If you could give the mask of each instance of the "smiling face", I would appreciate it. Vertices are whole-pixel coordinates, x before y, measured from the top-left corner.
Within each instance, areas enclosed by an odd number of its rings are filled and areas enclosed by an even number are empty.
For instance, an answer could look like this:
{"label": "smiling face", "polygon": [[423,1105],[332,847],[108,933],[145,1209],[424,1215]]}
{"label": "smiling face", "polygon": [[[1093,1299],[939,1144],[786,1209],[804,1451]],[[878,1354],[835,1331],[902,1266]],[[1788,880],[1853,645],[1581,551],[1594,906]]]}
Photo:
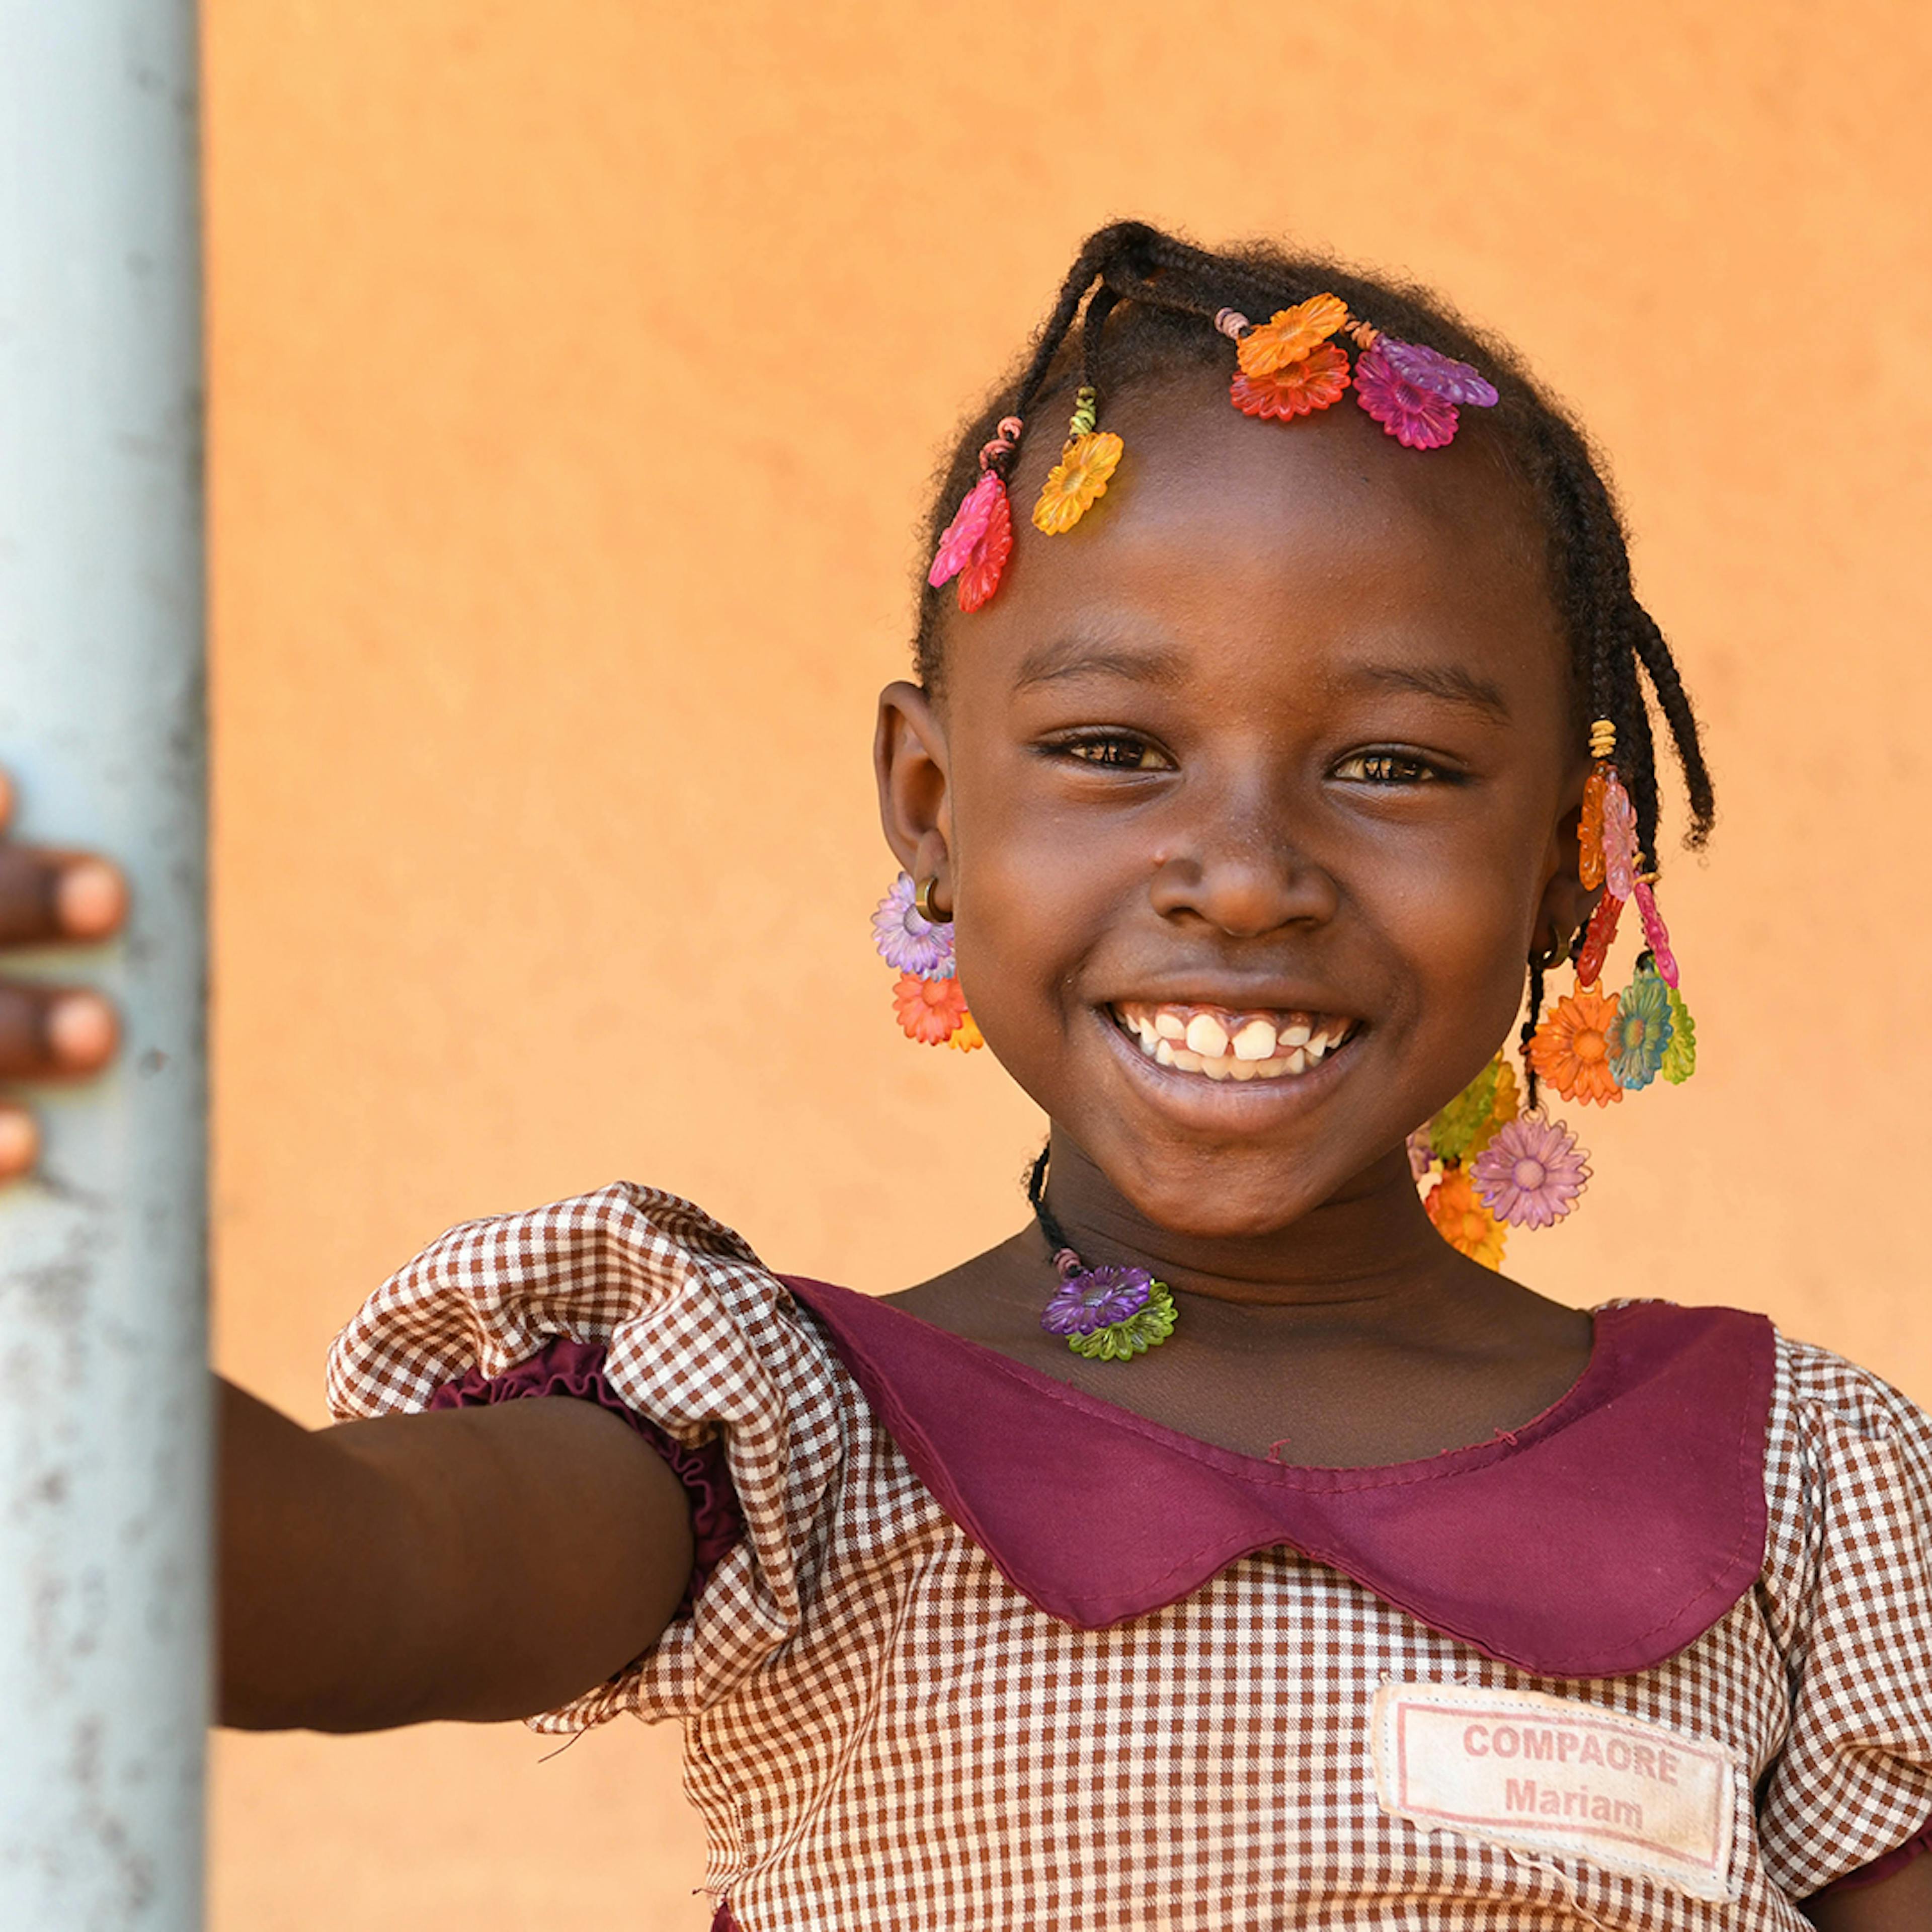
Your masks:
{"label": "smiling face", "polygon": [[[909,871],[940,875],[939,903],[953,910],[962,987],[992,1051],[1134,1211],[1160,1228],[1201,1238],[1264,1236],[1330,1199],[1406,1180],[1401,1140],[1468,1082],[1504,1036],[1518,1007],[1527,952],[1581,918],[1573,826],[1585,768],[1581,729],[1534,514],[1479,434],[1426,454],[1401,449],[1353,408],[1280,426],[1230,410],[1222,380],[1190,373],[1123,394],[1107,413],[1128,451],[1111,491],[1068,536],[1023,535],[998,596],[980,612],[949,618],[943,703],[896,686],[881,709],[881,783],[888,835]],[[1028,505],[1052,453],[1039,446],[1020,466],[1013,500]]]}

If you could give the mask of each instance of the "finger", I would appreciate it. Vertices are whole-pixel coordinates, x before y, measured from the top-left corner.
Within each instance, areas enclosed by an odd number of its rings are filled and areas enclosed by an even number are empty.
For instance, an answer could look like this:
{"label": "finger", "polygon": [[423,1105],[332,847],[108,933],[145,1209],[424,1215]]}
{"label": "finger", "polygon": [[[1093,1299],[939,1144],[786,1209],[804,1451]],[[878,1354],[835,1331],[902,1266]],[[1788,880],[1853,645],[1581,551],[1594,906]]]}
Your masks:
{"label": "finger", "polygon": [[85,988],[40,987],[0,981],[0,1079],[28,1079],[71,1077],[94,1072],[111,1060],[118,1042],[118,1022],[113,1008],[96,993]]}
{"label": "finger", "polygon": [[40,1137],[34,1117],[25,1108],[11,1102],[0,1101],[0,1185],[19,1178],[31,1172],[39,1155]]}
{"label": "finger", "polygon": [[104,938],[118,929],[124,918],[129,899],[125,879],[116,866],[95,855],[0,844],[0,944],[22,944],[64,940],[88,941]]}

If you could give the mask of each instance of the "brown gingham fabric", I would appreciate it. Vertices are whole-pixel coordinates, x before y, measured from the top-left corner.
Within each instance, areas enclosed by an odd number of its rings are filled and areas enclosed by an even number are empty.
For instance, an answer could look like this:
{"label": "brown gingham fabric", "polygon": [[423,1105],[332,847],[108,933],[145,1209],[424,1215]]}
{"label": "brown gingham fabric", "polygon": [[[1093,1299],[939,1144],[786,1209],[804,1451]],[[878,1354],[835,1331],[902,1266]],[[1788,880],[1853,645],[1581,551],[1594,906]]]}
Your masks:
{"label": "brown gingham fabric", "polygon": [[[694,1605],[626,1673],[534,1723],[539,1730],[578,1731],[626,1712],[685,1722],[687,1786],[710,1831],[706,1888],[748,1932],[992,1932],[1270,1927],[1518,1932],[1559,1928],[1800,1928],[1798,1900],[1910,1838],[1932,1814],[1932,1424],[1880,1379],[1822,1351],[1781,1340],[1766,1473],[1771,1532],[1759,1584],[1697,1641],[1651,1671],[1609,1680],[1542,1679],[1482,1657],[1286,1547],[1247,1556],[1170,1609],[1099,1632],[1078,1632],[1034,1609],[941,1512],[872,1414],[812,1318],[736,1237],[674,1196],[621,1184],[549,1208],[455,1228],[377,1292],[339,1340],[329,1363],[330,1401],[344,1418],[416,1408],[468,1368],[500,1374],[556,1336],[608,1341],[606,1376],[627,1402],[682,1442],[722,1433],[748,1529]],[[1739,1760],[1728,1900],[1695,1899],[1666,1882],[1411,1824],[1380,1808],[1370,1759],[1370,1709],[1388,1680],[1534,1690],[1648,1720],[1730,1748]]]}

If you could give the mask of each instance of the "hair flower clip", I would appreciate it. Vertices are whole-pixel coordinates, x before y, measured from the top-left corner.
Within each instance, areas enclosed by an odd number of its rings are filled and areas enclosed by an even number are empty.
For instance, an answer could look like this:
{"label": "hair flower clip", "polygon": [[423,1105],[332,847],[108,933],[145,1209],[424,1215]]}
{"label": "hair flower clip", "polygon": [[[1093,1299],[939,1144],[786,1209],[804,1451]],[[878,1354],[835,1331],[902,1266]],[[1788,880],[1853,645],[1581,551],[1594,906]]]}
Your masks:
{"label": "hair flower clip", "polygon": [[1357,356],[1354,374],[1356,398],[1360,406],[1390,436],[1407,448],[1429,449],[1446,446],[1455,436],[1460,419],[1456,406],[1436,391],[1408,380],[1399,371],[1378,340]]}
{"label": "hair flower clip", "polygon": [[1657,904],[1650,880],[1639,875],[1635,880],[1634,893],[1638,908],[1648,949],[1653,957],[1657,972],[1673,989],[1678,983],[1680,970],[1670,946],[1669,932]]}
{"label": "hair flower clip", "polygon": [[1239,368],[1231,383],[1230,398],[1235,407],[1249,416],[1286,421],[1330,407],[1350,386],[1349,365],[1346,353],[1333,342],[1323,342],[1303,358],[1266,374],[1252,375]]}
{"label": "hair flower clip", "polygon": [[1672,986],[1668,995],[1672,1027],[1671,1037],[1659,1070],[1663,1078],[1672,1084],[1681,1084],[1692,1077],[1696,1065],[1695,1024],[1678,989]]}
{"label": "hair flower clip", "polygon": [[1099,497],[1103,495],[1125,450],[1123,440],[1118,434],[1096,429],[1096,393],[1090,386],[1079,389],[1067,439],[1058,463],[1048,473],[1032,514],[1033,524],[1044,534],[1058,536],[1072,529]]}
{"label": "hair flower clip", "polygon": [[1482,1150],[1499,1128],[1516,1118],[1520,1104],[1514,1074],[1500,1052],[1483,1068],[1463,1091],[1434,1116],[1426,1130],[1427,1144],[1432,1155],[1446,1163],[1462,1162]]}
{"label": "hair flower clip", "polygon": [[1587,778],[1582,801],[1578,830],[1580,880],[1585,888],[1594,890],[1604,884],[1604,804],[1607,766],[1600,763],[1594,766]]}
{"label": "hair flower clip", "polygon": [[968,491],[940,538],[926,580],[935,590],[956,578],[960,580],[957,598],[962,611],[970,613],[982,607],[996,591],[1012,547],[1012,514],[1002,473],[1012,457],[1024,426],[1021,418],[1012,416],[1000,420],[996,436],[983,446],[980,454],[980,476]]}
{"label": "hair flower clip", "polygon": [[1604,879],[1610,892],[1626,901],[1634,896],[1640,860],[1636,810],[1615,768],[1606,764],[1601,811]]}
{"label": "hair flower clip", "polygon": [[1614,940],[1624,902],[1607,891],[1603,894],[1592,912],[1574,964],[1579,987],[1593,987],[1599,983],[1610,946]]}
{"label": "hair flower clip", "polygon": [[1623,1092],[1611,1063],[1610,1037],[1618,1017],[1618,998],[1580,989],[1560,999],[1535,1030],[1528,1052],[1535,1074],[1567,1100],[1605,1106],[1621,1101]]}
{"label": "hair flower clip", "polygon": [[1499,400],[1498,390],[1471,366],[1422,344],[1402,341],[1384,334],[1377,337],[1373,345],[1403,382],[1432,393],[1453,405],[1493,407]]}
{"label": "hair flower clip", "polygon": [[1504,1124],[1472,1165],[1469,1174],[1476,1194],[1498,1220],[1515,1226],[1544,1228],[1570,1214],[1590,1178],[1588,1156],[1566,1126],[1543,1115],[1540,1110]]}
{"label": "hair flower clip", "polygon": [[1240,372],[1252,378],[1271,375],[1306,358],[1348,323],[1350,316],[1346,304],[1332,294],[1323,293],[1276,313],[1268,323],[1248,327],[1237,338],[1237,351]]}
{"label": "hair flower clip", "polygon": [[943,534],[927,581],[935,589],[958,577],[959,608],[969,613],[981,607],[996,590],[1012,544],[1011,515],[1006,492],[1000,477],[989,470],[982,474],[964,498],[953,519]]}
{"label": "hair flower clip", "polygon": [[1619,1087],[1628,1091],[1639,1091],[1649,1084],[1662,1066],[1673,1033],[1669,987],[1647,957],[1640,961],[1631,982],[1618,998],[1617,1015],[1604,1036],[1610,1064]]}
{"label": "hair flower clip", "polygon": [[1449,1168],[1424,1199],[1424,1208],[1441,1236],[1461,1253],[1492,1269],[1501,1268],[1507,1232],[1477,1192],[1468,1172],[1459,1167]]}

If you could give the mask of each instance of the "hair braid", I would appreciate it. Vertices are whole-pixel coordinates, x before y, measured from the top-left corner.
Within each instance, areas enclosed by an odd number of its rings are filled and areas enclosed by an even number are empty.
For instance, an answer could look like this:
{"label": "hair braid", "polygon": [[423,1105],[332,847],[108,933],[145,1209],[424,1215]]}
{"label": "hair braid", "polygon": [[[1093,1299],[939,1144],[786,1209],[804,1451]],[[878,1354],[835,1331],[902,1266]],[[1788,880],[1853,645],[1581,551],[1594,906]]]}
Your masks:
{"label": "hair braid", "polygon": [[1695,712],[1673,658],[1658,625],[1648,611],[1633,602],[1631,646],[1644,669],[1670,731],[1684,780],[1691,822],[1686,842],[1694,848],[1703,845],[1714,822],[1715,809],[1712,784],[1705,760]]}
{"label": "hair braid", "polygon": [[[1483,430],[1526,480],[1546,533],[1552,595],[1570,650],[1579,706],[1614,724],[1616,763],[1636,812],[1638,836],[1652,865],[1657,863],[1659,805],[1655,743],[1646,686],[1669,730],[1690,806],[1690,844],[1702,844],[1714,818],[1714,801],[1695,713],[1666,642],[1632,586],[1627,535],[1610,488],[1585,437],[1501,344],[1470,328],[1434,296],[1405,284],[1358,274],[1333,262],[1254,245],[1213,254],[1139,221],[1124,220],[1096,231],[1081,248],[1046,322],[1016,374],[964,430],[938,480],[926,555],[978,471],[979,452],[1004,416],[1028,418],[1044,398],[1076,382],[1096,388],[1103,349],[1113,389],[1189,366],[1226,368],[1226,346],[1213,325],[1220,309],[1233,307],[1258,322],[1279,309],[1330,291],[1378,328],[1480,367],[1498,390],[1498,406],[1483,412]],[[949,599],[932,590],[923,592],[916,650],[919,672],[930,688],[941,688]],[[1005,475],[1015,461],[1010,446],[993,459]]]}
{"label": "hair braid", "polygon": [[1083,386],[1098,394],[1102,386],[1100,378],[1102,350],[1107,319],[1121,298],[1104,280],[1088,299],[1082,320],[1082,364]]}

